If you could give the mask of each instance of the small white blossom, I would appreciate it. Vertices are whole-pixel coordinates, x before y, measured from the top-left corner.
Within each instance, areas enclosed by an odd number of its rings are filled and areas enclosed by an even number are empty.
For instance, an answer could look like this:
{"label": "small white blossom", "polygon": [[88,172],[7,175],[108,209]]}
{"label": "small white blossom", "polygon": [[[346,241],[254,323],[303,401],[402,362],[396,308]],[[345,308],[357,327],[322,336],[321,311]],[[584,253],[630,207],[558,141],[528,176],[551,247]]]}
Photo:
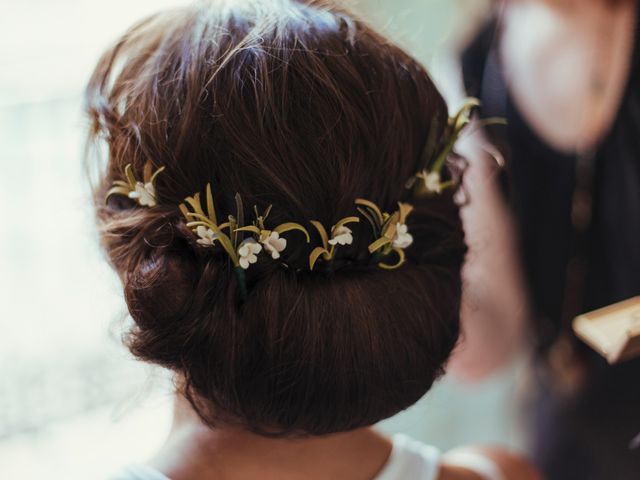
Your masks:
{"label": "small white blossom", "polygon": [[332,239],[329,240],[329,244],[334,245],[351,245],[353,242],[352,230],[347,227],[343,225],[339,227],[332,232]]}
{"label": "small white blossom", "polygon": [[404,249],[408,247],[413,243],[413,239],[412,235],[408,232],[408,228],[406,224],[396,223],[396,233],[392,243],[393,247],[397,248]]}
{"label": "small white blossom", "polygon": [[238,251],[239,257],[240,255],[239,262],[240,266],[244,269],[247,269],[250,265],[257,262],[257,256],[262,250],[262,245],[252,238],[245,240],[239,245]]}
{"label": "small white blossom", "polygon": [[204,227],[203,225],[199,225],[196,230],[198,237],[201,237],[197,241],[198,244],[206,246],[213,246],[219,235],[214,233],[212,229]]}
{"label": "small white blossom", "polygon": [[146,183],[136,182],[135,191],[129,192],[128,196],[129,198],[137,200],[140,205],[143,206],[153,207],[157,204],[155,196],[155,187],[151,182]]}
{"label": "small white blossom", "polygon": [[273,231],[266,235],[261,235],[260,242],[264,245],[265,251],[271,255],[274,260],[280,258],[280,253],[285,249],[287,244],[287,240],[280,237],[279,233]]}
{"label": "small white blossom", "polygon": [[431,172],[426,174],[424,178],[425,186],[428,192],[437,193],[442,193],[442,185],[440,176],[439,172]]}

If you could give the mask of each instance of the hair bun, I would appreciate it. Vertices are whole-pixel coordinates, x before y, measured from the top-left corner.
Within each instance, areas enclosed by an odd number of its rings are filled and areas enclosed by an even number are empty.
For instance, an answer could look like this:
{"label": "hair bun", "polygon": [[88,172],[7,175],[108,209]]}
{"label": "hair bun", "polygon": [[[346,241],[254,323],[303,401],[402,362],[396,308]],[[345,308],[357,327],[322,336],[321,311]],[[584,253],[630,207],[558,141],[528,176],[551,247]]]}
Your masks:
{"label": "hair bun", "polygon": [[[127,334],[126,341],[133,354],[141,358],[174,368],[182,346],[186,340],[190,326],[184,324],[191,316],[189,312],[197,295],[195,291],[199,277],[198,260],[193,252],[181,238],[173,238],[170,244],[165,244],[167,233],[162,233],[154,238],[147,235],[137,239],[143,243],[144,253],[140,254],[135,262],[130,262],[123,276],[124,294],[129,312],[135,323],[133,329]],[[170,225],[166,225],[164,230],[171,230]]]}
{"label": "hair bun", "polygon": [[[448,108],[426,71],[410,56],[332,3],[249,0],[218,8],[196,4],[153,16],[132,28],[99,62],[87,91],[87,109],[93,121],[92,139],[107,141],[108,163],[96,192],[103,245],[124,283],[125,297],[135,324],[127,339],[133,354],[171,369],[184,378],[184,390],[204,422],[234,421],[262,434],[328,434],[368,426],[410,405],[426,392],[439,375],[459,333],[460,268],[466,251],[458,211],[449,190],[438,196],[442,178],[430,197],[414,202],[415,210],[409,219],[413,240],[405,264],[394,270],[356,266],[361,255],[375,265],[379,258],[370,255],[371,236],[358,233],[369,228],[363,220],[353,227],[353,244],[340,245],[342,270],[313,272],[297,266],[312,263],[306,244],[292,235],[281,260],[294,260],[281,269],[266,255],[254,265],[247,248],[249,295],[240,304],[234,265],[223,255],[199,247],[184,233],[184,221],[175,207],[209,183],[215,186],[215,204],[226,216],[233,212],[236,192],[247,207],[275,205],[268,222],[320,223],[325,229],[354,213],[354,199],[368,199],[385,212],[393,212],[407,194],[407,180],[423,167],[425,144],[432,135],[444,143]],[[147,164],[167,166],[155,189]],[[122,198],[103,204],[107,192],[118,192]],[[223,245],[213,230],[204,240]],[[238,245],[226,246],[236,257]]]}

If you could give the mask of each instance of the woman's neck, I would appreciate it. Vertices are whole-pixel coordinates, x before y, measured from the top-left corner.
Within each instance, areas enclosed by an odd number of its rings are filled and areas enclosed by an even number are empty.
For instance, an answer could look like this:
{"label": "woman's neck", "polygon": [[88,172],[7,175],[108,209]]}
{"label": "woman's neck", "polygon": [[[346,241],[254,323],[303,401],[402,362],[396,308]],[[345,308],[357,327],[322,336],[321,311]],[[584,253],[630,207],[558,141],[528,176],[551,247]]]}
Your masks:
{"label": "woman's neck", "polygon": [[[604,0],[582,0],[579,8],[560,8],[560,0],[523,0],[512,4],[504,12],[501,25],[500,46],[501,65],[510,98],[533,131],[554,149],[571,154],[592,150],[603,139],[614,121],[627,86],[633,53],[635,46],[636,0],[626,0],[615,7],[607,7]],[[575,0],[565,0],[569,4]]]}
{"label": "woman's neck", "polygon": [[222,426],[212,429],[205,425],[182,396],[176,398],[173,428],[165,444],[149,464],[174,480],[198,478],[203,480],[253,478],[286,480],[291,479],[340,478],[371,479],[384,467],[392,449],[390,441],[369,428],[320,437],[298,438],[268,438],[254,434],[238,426]]}

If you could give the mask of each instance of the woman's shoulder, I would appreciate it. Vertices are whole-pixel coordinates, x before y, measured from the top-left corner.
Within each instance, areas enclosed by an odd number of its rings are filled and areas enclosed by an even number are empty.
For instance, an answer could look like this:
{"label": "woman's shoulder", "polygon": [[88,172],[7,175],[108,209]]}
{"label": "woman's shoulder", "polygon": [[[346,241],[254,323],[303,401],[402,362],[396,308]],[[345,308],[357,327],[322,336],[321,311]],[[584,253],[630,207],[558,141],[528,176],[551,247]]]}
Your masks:
{"label": "woman's shoulder", "polygon": [[533,467],[521,457],[500,449],[457,448],[444,454],[437,448],[412,439],[404,435],[394,435],[392,439],[393,446],[391,454],[384,468],[374,480],[398,480],[402,479],[423,480],[475,480],[481,478],[485,480],[505,480],[511,478],[516,478],[522,480],[541,480]]}
{"label": "woman's shoulder", "polygon": [[[398,434],[392,437],[392,448],[390,456],[383,468],[374,480],[467,480],[471,478],[482,478],[488,480],[503,480],[507,478],[519,478],[533,480],[539,480],[539,476],[535,472],[533,468],[527,465],[519,458],[515,456],[510,456],[505,452],[496,452],[492,455],[468,449],[458,449],[443,455],[441,451],[437,448],[412,439],[406,435]],[[153,468],[143,465],[131,465],[109,480],[171,480]],[[506,466],[513,474],[504,474],[499,465]]]}
{"label": "woman's shoulder", "polygon": [[[439,475],[441,452],[435,447],[418,442],[405,435],[399,434],[392,437],[392,449],[389,459],[381,471],[374,480],[403,480],[407,479],[418,480],[437,480]],[[143,465],[131,465],[107,480],[171,480],[153,468]]]}

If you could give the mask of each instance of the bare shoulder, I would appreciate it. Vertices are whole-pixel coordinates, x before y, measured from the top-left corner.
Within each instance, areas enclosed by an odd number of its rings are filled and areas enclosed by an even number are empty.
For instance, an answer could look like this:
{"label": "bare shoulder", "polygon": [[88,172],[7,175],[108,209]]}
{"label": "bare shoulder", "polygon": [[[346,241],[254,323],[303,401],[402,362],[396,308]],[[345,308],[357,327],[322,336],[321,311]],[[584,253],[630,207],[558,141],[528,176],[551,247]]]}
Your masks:
{"label": "bare shoulder", "polygon": [[466,468],[451,465],[443,464],[440,469],[438,479],[436,480],[485,480],[481,475],[474,472]]}
{"label": "bare shoulder", "polygon": [[[496,479],[505,480],[542,480],[542,476],[532,464],[524,457],[501,448],[479,447],[467,447],[456,449],[444,454],[438,480],[492,480]],[[492,469],[496,471],[496,476],[489,473]]]}

